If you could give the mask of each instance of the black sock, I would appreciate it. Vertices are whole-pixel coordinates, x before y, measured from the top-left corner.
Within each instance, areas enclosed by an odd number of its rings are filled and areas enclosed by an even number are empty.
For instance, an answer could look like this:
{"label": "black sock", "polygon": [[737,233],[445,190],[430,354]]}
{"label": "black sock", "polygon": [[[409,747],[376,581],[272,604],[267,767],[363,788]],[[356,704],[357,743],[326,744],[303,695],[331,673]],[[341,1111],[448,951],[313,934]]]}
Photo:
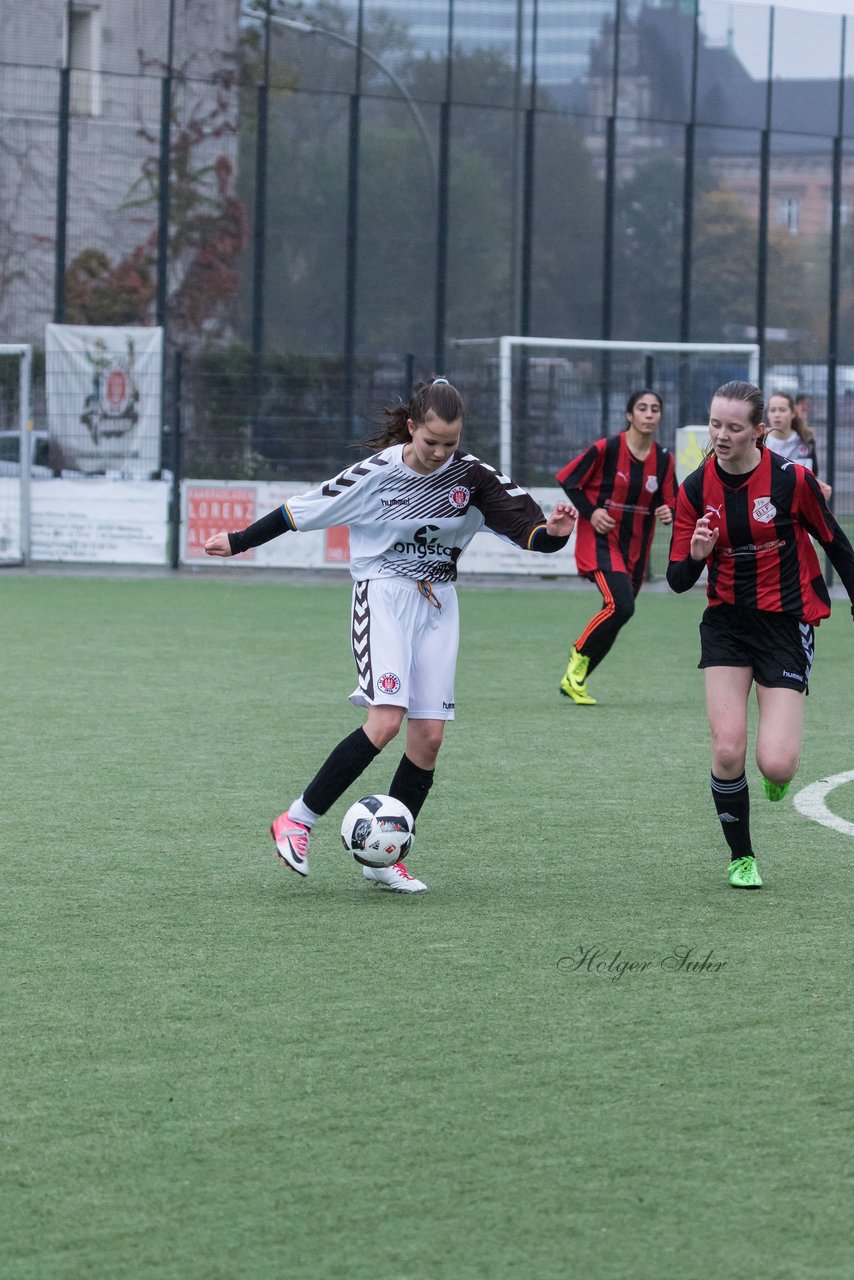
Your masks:
{"label": "black sock", "polygon": [[731,780],[722,780],[711,774],[711,790],[719,820],[733,860],[746,856],[753,856],[749,823],[749,788],[743,772],[739,778]]}
{"label": "black sock", "polygon": [[303,793],[303,799],[308,808],[319,815],[325,814],[335,802],[364,771],[380,752],[361,727],[337,744]]}
{"label": "black sock", "polygon": [[389,788],[389,794],[407,806],[416,819],[426,799],[434,779],[434,771],[417,767],[404,753]]}

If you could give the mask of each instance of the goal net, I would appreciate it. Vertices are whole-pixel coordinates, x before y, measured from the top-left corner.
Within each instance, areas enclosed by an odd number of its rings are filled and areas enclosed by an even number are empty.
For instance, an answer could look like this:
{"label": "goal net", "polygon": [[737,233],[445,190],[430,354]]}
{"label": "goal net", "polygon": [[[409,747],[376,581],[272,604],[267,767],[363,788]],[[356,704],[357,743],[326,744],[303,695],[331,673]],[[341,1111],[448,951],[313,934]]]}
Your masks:
{"label": "goal net", "polygon": [[26,344],[0,344],[0,565],[18,564],[28,560],[29,554],[30,504],[30,467],[32,456],[31,390],[32,348]]}
{"label": "goal net", "polygon": [[467,403],[466,447],[499,465],[502,471],[526,486],[553,485],[555,471],[594,440],[623,430],[625,403],[632,391],[645,388],[659,392],[665,405],[659,439],[675,451],[677,429],[707,423],[710,398],[716,387],[731,379],[759,380],[759,347],[753,344],[634,342],[503,336],[492,338],[452,340],[449,344],[448,376],[461,387]]}

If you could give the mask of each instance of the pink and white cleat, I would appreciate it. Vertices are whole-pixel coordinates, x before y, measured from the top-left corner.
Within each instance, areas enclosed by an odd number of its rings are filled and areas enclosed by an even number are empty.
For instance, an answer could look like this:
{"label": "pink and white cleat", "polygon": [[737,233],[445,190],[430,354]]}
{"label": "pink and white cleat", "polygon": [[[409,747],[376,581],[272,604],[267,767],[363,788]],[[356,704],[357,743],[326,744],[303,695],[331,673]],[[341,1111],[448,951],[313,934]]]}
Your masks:
{"label": "pink and white cleat", "polygon": [[271,824],[270,833],[276,845],[278,857],[292,870],[301,876],[307,877],[310,871],[307,857],[310,839],[310,829],[302,824],[293,821],[286,812],[279,815]]}
{"label": "pink and white cleat", "polygon": [[387,868],[374,868],[363,865],[363,877],[381,889],[401,893],[419,893],[427,890],[427,886],[409,873],[402,862],[399,862]]}

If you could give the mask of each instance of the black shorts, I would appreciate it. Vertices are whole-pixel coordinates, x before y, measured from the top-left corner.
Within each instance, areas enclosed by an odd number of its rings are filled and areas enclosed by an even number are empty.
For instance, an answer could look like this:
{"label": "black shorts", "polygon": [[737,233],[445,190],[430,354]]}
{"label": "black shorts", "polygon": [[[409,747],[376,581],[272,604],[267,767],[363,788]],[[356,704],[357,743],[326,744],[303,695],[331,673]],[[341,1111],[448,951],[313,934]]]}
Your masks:
{"label": "black shorts", "polygon": [[719,666],[751,667],[756,683],[769,688],[790,688],[807,693],[814,648],[814,627],[791,616],[724,604],[707,607],[700,624],[701,652],[700,669]]}

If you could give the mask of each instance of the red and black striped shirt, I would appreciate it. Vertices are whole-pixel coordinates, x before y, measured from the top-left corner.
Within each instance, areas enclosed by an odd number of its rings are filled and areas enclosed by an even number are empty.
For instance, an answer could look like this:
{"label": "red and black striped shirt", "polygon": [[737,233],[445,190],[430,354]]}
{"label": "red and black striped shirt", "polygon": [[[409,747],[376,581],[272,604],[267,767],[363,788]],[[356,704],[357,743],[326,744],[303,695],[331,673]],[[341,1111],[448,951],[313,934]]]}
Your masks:
{"label": "red and black striped shirt", "polygon": [[[589,574],[598,569],[625,572],[630,576],[635,589],[640,588],[650,555],[656,510],[661,504],[675,508],[677,490],[673,455],[656,441],[643,461],[637,459],[628,448],[626,431],[612,437],[600,439],[556,474],[556,479],[581,515],[576,530],[575,556],[579,574]],[[608,534],[598,534],[589,521],[593,513],[600,506],[618,523]]]}
{"label": "red and black striped shirt", "polygon": [[[713,456],[687,477],[679,491],[667,576],[669,585],[676,591],[686,591],[699,577],[705,565],[708,569],[707,595],[710,605],[725,604],[792,615],[815,626],[830,613],[830,599],[811,538],[815,538],[826,551],[850,598],[854,601],[854,549],[827,506],[816,481],[810,471],[763,448],[758,466],[744,477],[723,472]],[[711,527],[720,529],[718,540],[707,561],[692,561],[689,548],[698,517],[709,514]]]}

